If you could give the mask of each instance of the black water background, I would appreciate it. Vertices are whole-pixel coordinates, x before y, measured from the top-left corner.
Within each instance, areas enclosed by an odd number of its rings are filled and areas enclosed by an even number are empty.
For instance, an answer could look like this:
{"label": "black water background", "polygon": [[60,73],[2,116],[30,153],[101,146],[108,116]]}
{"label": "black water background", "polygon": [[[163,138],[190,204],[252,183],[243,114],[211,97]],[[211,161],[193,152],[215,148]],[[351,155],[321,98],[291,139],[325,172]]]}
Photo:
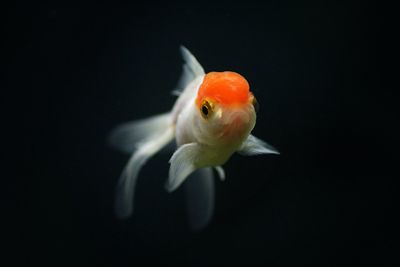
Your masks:
{"label": "black water background", "polygon": [[[61,3],[15,3],[7,12],[7,49],[5,87],[16,101],[6,114],[12,126],[23,120],[16,173],[23,176],[10,186],[10,192],[18,197],[15,213],[21,226],[11,221],[12,248],[20,252],[15,259],[47,265],[79,264],[92,265],[148,264],[202,266],[213,263],[230,265],[254,263],[264,264],[357,263],[391,263],[397,245],[392,226],[396,211],[393,165],[395,157],[392,145],[398,141],[391,127],[399,121],[395,114],[393,89],[384,85],[381,75],[382,58],[379,46],[383,27],[377,6],[372,3],[298,3],[294,1],[254,5],[249,3],[193,4],[132,4],[127,6],[95,4],[68,5]],[[192,51],[207,70],[234,70],[247,77],[261,106],[255,133],[281,150],[281,156],[244,158],[236,155],[226,164],[227,182],[217,182],[217,204],[213,223],[204,231],[194,234],[188,231],[185,219],[182,191],[171,195],[165,193],[162,186],[168,170],[168,154],[156,155],[141,172],[135,217],[127,221],[117,221],[112,212],[114,184],[128,157],[106,147],[105,138],[110,129],[118,123],[167,111],[175,100],[170,94],[180,73],[181,61],[178,48],[182,43]]]}

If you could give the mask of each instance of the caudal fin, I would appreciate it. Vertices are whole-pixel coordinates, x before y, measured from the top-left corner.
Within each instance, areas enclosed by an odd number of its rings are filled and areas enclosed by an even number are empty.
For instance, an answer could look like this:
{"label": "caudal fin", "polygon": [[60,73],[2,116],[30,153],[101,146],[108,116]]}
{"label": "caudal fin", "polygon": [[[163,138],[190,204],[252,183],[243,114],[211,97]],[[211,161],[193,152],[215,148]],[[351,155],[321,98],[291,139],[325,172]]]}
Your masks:
{"label": "caudal fin", "polygon": [[118,125],[111,133],[108,139],[109,144],[114,148],[122,152],[130,154],[137,149],[138,145],[147,141],[153,139],[163,133],[165,129],[169,127],[171,123],[171,117],[170,113],[164,113],[143,119],[129,122]]}
{"label": "caudal fin", "polygon": [[112,133],[110,137],[110,143],[115,147],[122,151],[127,152],[132,154],[119,179],[116,189],[115,211],[118,218],[123,218],[129,217],[133,211],[135,188],[139,171],[149,158],[155,154],[174,139],[174,127],[171,123],[170,114],[162,114],[150,118],[134,122],[127,123],[116,128]]}
{"label": "caudal fin", "polygon": [[211,219],[213,214],[214,209],[215,193],[215,188],[212,167],[205,168],[199,169],[190,175],[184,185],[185,189],[186,197],[186,204],[189,222],[189,225],[192,230],[199,230],[207,226]]}

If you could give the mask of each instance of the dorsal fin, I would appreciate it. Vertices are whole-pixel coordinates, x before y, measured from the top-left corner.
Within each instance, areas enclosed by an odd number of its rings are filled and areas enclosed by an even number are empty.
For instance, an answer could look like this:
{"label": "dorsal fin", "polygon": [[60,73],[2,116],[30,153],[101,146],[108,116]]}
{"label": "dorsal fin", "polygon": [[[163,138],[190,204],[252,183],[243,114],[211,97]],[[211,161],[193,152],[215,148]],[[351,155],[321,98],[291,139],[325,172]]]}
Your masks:
{"label": "dorsal fin", "polygon": [[205,73],[203,68],[197,60],[187,48],[181,45],[180,48],[181,54],[183,58],[184,61],[182,72],[176,88],[173,92],[174,94],[178,94],[179,95],[186,86],[196,78],[199,76],[204,75]]}

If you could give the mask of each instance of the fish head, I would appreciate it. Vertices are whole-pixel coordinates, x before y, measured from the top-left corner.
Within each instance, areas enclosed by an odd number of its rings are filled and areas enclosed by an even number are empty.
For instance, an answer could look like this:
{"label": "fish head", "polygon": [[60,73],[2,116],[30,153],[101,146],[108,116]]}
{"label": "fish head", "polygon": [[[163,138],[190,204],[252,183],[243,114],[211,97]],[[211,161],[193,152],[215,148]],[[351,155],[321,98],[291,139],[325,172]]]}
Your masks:
{"label": "fish head", "polygon": [[209,143],[211,142],[226,143],[235,143],[240,144],[246,139],[254,127],[256,120],[256,111],[258,104],[256,99],[250,90],[249,84],[243,76],[235,72],[226,71],[224,72],[211,72],[205,75],[204,79],[199,88],[196,100],[196,105],[199,115],[199,120],[203,133],[205,132]]}

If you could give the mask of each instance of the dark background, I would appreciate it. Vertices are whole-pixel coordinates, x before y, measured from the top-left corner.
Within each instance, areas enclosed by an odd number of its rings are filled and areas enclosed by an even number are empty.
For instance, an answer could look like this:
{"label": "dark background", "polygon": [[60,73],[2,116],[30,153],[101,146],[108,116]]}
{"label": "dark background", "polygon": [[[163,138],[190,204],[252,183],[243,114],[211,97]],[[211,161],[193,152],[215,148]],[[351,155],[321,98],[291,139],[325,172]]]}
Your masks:
{"label": "dark background", "polygon": [[[379,42],[384,27],[376,5],[370,2],[334,3],[276,2],[261,4],[223,2],[210,4],[205,2],[119,5],[89,4],[76,6],[50,3],[29,4],[17,1],[7,12],[6,23],[7,50],[5,88],[18,100],[7,115],[11,126],[23,121],[16,174],[28,172],[9,187],[18,198],[15,209],[19,224],[12,223],[8,231],[19,256],[14,259],[54,266],[67,264],[84,265],[156,264],[193,266],[250,264],[277,265],[301,265],[329,263],[358,263],[391,264],[398,246],[392,226],[397,210],[394,204],[393,144],[397,142],[391,127],[399,121],[394,112],[393,88],[384,86],[380,74],[381,64]],[[281,156],[242,157],[235,154],[225,166],[227,177],[225,182],[216,181],[217,199],[215,214],[210,226],[198,233],[190,233],[186,222],[182,189],[168,195],[162,187],[167,176],[169,154],[158,154],[140,172],[135,214],[128,221],[118,221],[113,214],[114,185],[128,158],[108,147],[105,140],[110,130],[119,123],[167,111],[173,106],[174,98],[170,93],[179,77],[182,62],[178,48],[180,44],[187,45],[207,71],[234,70],[246,77],[261,106],[254,134],[278,148]]]}

